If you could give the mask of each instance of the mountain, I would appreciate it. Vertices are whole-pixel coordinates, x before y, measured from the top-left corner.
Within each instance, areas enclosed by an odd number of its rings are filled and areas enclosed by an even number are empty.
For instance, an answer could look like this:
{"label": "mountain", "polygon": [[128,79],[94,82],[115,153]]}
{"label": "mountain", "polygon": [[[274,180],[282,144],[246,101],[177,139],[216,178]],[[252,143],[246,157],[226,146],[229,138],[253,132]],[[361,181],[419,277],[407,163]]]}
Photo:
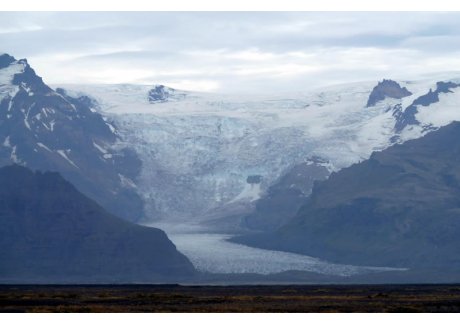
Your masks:
{"label": "mountain", "polygon": [[246,229],[267,231],[276,229],[290,220],[295,215],[297,211],[305,202],[310,194],[315,181],[326,179],[330,173],[327,167],[327,162],[317,157],[312,157],[304,163],[296,165],[269,187],[265,194],[261,198],[256,201],[254,211],[242,217],[240,226]]}
{"label": "mountain", "polygon": [[457,165],[460,160],[460,122],[456,122],[427,134],[421,138],[409,141],[372,154],[370,159],[351,166],[331,175],[326,181],[316,184],[308,201],[290,222],[276,231],[271,233],[235,238],[235,241],[261,247],[295,252],[323,258],[332,261],[357,265],[404,267],[423,269],[435,268],[446,271],[460,270],[460,259],[458,253],[460,245],[460,170]]}
{"label": "mountain", "polygon": [[413,94],[409,91],[408,91],[406,87],[401,87],[396,81],[383,79],[383,81],[378,83],[378,85],[374,87],[372,91],[369,96],[368,103],[367,101],[366,107],[374,106],[377,102],[385,100],[387,98],[400,99],[409,96]]}
{"label": "mountain", "polygon": [[393,114],[396,118],[395,129],[396,132],[400,132],[404,130],[407,126],[414,125],[420,125],[420,123],[417,119],[416,116],[419,111],[418,107],[422,106],[426,107],[431,105],[440,101],[440,94],[444,94],[453,93],[452,89],[454,89],[460,86],[460,84],[448,81],[448,82],[440,81],[436,83],[436,88],[434,92],[430,87],[428,92],[420,96],[413,101],[411,105],[407,107],[404,111],[401,110],[401,106],[398,106]]}
{"label": "mountain", "polygon": [[187,93],[186,92],[182,92],[172,88],[164,86],[165,85],[157,85],[148,91],[148,99],[150,103],[154,103],[172,101],[176,101],[184,99],[187,95]]}
{"label": "mountain", "polygon": [[326,179],[330,173],[328,162],[316,156],[306,159],[306,162],[295,165],[271,185],[268,188],[264,193],[261,193],[260,185],[263,179],[262,175],[249,175],[246,180],[247,184],[246,190],[242,192],[241,199],[237,197],[231,202],[219,209],[208,211],[209,217],[201,224],[211,231],[230,233],[253,232],[274,230],[286,223],[295,215],[297,211],[305,202],[310,193],[315,181]]}
{"label": "mountain", "polygon": [[23,165],[34,169],[58,171],[86,195],[94,199],[108,210],[130,220],[138,220],[144,216],[143,202],[137,191],[134,181],[138,175],[142,164],[135,152],[122,142],[120,136],[112,123],[94,109],[96,103],[87,96],[70,97],[63,89],[53,90],[38,76],[25,59],[18,60],[4,53],[0,58],[0,167],[14,163]]}
{"label": "mountain", "polygon": [[184,255],[180,254],[162,230],[136,225],[121,219],[107,212],[95,202],[85,196],[57,173],[53,172],[34,172],[22,166],[14,165],[0,168],[0,282],[58,283],[63,282],[101,282],[105,283],[124,282],[151,282],[172,281],[195,274],[194,268]]}
{"label": "mountain", "polygon": [[[290,220],[305,201],[310,192],[315,180],[325,180],[331,172],[324,165],[325,161],[317,157],[306,164],[300,164],[295,166],[271,185],[261,198],[255,202],[255,208],[253,212],[243,217],[241,223],[242,228],[266,231],[274,230]],[[420,126],[421,134],[438,129],[430,123],[423,123],[418,121],[416,116],[420,106],[427,107],[440,101],[440,94],[451,94],[460,84],[449,81],[437,81],[435,91],[429,90],[426,94],[415,96],[411,104],[402,110],[403,101],[391,107],[390,102],[384,102],[388,98],[398,100],[413,95],[406,87],[402,87],[394,80],[384,80],[376,85],[369,95],[367,107],[375,106],[378,101],[389,105],[387,112],[391,112],[395,120],[394,132],[395,136],[390,140],[396,142],[402,142],[399,135],[414,125]]]}

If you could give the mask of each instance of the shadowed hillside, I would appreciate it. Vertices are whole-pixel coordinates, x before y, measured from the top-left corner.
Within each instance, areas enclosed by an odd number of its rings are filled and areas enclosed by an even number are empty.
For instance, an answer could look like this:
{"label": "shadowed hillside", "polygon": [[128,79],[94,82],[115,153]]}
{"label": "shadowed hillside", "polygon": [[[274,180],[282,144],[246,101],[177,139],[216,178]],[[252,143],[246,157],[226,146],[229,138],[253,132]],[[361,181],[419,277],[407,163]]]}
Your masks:
{"label": "shadowed hillside", "polygon": [[273,233],[235,238],[235,241],[266,248],[286,250],[318,257],[337,262],[364,265],[406,267],[420,269],[437,268],[449,271],[460,269],[460,259],[458,255],[460,243],[460,124],[455,122],[421,138],[404,143],[373,154],[370,159],[332,174],[329,179],[316,185],[308,202],[299,211],[296,217],[289,223]]}
{"label": "shadowed hillside", "polygon": [[33,172],[18,165],[0,168],[0,282],[43,282],[47,283],[66,282],[97,282],[110,283],[122,281],[127,282],[147,282],[166,281],[171,278],[177,279],[194,274],[194,268],[185,256],[179,253],[163,231],[130,223],[110,214],[93,201],[85,197],[57,173],[47,172]]}

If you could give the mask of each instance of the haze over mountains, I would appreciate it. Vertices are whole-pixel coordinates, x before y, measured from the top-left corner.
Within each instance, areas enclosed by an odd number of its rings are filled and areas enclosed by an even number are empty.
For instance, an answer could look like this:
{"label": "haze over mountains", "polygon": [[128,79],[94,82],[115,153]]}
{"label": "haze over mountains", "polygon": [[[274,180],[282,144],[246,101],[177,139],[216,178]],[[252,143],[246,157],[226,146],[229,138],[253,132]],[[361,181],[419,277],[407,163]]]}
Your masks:
{"label": "haze over mountains", "polygon": [[[98,247],[100,242],[83,242],[79,232],[73,233],[66,220],[82,229],[104,232],[103,228],[112,229],[107,236],[106,254],[117,251],[115,242],[140,240],[119,253],[121,258],[128,258],[128,248],[137,250],[139,260],[149,255],[148,248],[155,246],[162,247],[150,257],[153,263],[128,272],[137,272],[143,280],[153,265],[181,265],[185,273],[194,273],[190,263],[177,252],[163,233],[155,230],[148,236],[145,229],[108,215],[112,214],[137,223],[161,226],[175,238],[177,229],[193,240],[208,234],[247,234],[234,240],[262,248],[300,253],[339,263],[371,266],[415,268],[424,267],[424,261],[454,269],[459,265],[455,255],[457,244],[457,188],[456,149],[459,125],[455,124],[441,128],[459,119],[460,80],[456,75],[409,81],[384,80],[334,86],[303,93],[244,96],[200,93],[177,90],[161,85],[57,85],[52,88],[45,84],[25,60],[18,60],[5,54],[0,59],[0,166],[19,164],[35,170],[59,172],[66,181],[53,174],[42,174],[11,167],[16,174],[33,184],[57,182],[76,197],[65,197],[71,210],[62,212],[66,219],[59,219],[55,231],[42,238],[56,242],[55,232],[69,233],[90,262],[97,259],[89,247]],[[23,228],[25,234],[34,230],[30,215],[6,205],[5,248]],[[206,246],[188,245],[201,251],[186,250],[189,258],[206,269]],[[36,186],[23,193],[18,184],[14,196],[23,195],[24,206],[30,203],[27,198],[38,196]],[[53,211],[44,209],[40,223],[53,224]],[[104,215],[96,228],[88,212]],[[22,253],[27,241],[18,240],[17,250]],[[52,190],[45,201],[61,197]],[[103,276],[120,265],[110,263]],[[83,269],[85,257],[67,263],[78,263]],[[7,257],[14,261],[16,247]],[[98,203],[89,202],[77,190]],[[57,203],[50,203],[52,207],[64,207]],[[13,224],[23,218],[25,223]],[[53,256],[65,253],[56,251]]]}

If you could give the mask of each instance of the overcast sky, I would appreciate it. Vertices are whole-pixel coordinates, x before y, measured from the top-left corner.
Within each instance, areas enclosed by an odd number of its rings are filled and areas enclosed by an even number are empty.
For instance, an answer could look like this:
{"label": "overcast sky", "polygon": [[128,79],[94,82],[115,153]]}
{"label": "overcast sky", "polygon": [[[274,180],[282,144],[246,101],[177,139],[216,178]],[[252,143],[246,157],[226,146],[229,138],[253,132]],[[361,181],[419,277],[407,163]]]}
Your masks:
{"label": "overcast sky", "polygon": [[270,92],[301,91],[323,85],[387,78],[406,79],[428,73],[460,70],[460,13],[332,13],[301,13],[277,12],[262,13],[214,12],[204,13],[160,12],[138,13],[80,13],[76,12],[58,13],[16,13],[0,12],[0,52],[6,52],[18,58],[27,58],[32,66],[49,84],[76,83],[123,83],[164,84],[181,89],[223,92]]}

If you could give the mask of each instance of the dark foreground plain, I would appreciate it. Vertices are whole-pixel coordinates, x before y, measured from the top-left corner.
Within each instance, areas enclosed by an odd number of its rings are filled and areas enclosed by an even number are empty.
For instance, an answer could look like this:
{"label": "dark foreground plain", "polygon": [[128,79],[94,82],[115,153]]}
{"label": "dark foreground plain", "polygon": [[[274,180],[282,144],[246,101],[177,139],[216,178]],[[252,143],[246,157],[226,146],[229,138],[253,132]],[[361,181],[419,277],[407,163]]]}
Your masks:
{"label": "dark foreground plain", "polygon": [[0,312],[7,312],[460,312],[460,284],[458,285],[275,285],[253,286],[191,286],[169,285],[93,285],[89,286],[71,285],[50,286],[46,285],[0,285]]}

